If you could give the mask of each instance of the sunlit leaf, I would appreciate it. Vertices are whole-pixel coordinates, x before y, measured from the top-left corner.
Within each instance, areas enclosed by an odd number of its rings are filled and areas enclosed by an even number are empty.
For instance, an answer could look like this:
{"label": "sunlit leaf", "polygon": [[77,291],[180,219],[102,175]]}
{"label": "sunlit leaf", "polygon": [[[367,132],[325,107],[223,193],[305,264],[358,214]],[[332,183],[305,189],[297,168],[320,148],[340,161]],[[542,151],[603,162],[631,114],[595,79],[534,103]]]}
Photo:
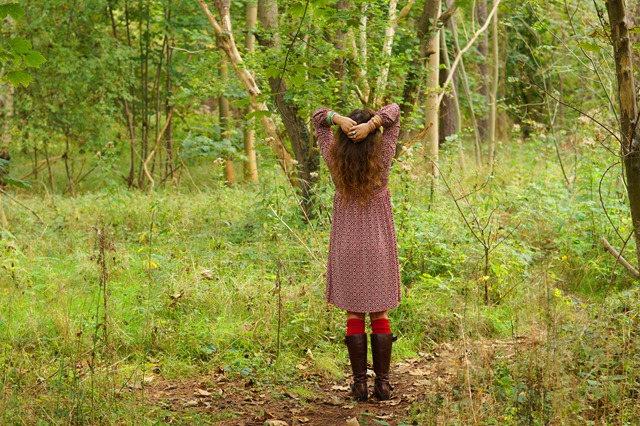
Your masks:
{"label": "sunlit leaf", "polygon": [[15,53],[22,54],[26,54],[31,52],[32,48],[31,42],[25,39],[18,37],[8,40],[9,44],[12,48]]}
{"label": "sunlit leaf", "polygon": [[254,111],[245,115],[245,119],[255,118],[259,119],[263,117],[270,117],[272,113],[270,113],[272,112],[267,110],[265,111]]}
{"label": "sunlit leaf", "polygon": [[33,82],[33,77],[29,74],[23,71],[12,71],[7,73],[6,78],[12,85],[16,87],[20,85],[27,87]]}
{"label": "sunlit leaf", "polygon": [[24,57],[25,64],[29,67],[32,67],[37,68],[41,65],[46,62],[46,58],[38,52],[32,51]]}
{"label": "sunlit leaf", "polygon": [[21,19],[25,14],[25,10],[21,6],[16,3],[10,3],[8,4],[0,5],[0,19],[10,16],[15,19]]}

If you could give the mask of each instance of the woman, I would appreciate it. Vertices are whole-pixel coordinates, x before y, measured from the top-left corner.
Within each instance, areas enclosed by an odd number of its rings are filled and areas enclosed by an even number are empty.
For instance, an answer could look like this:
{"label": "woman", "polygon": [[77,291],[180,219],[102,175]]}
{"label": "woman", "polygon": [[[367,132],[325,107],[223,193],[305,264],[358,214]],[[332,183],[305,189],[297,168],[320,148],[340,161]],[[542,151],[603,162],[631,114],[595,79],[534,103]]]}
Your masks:
{"label": "woman", "polygon": [[[356,109],[346,117],[324,107],[314,111],[313,121],[318,141],[336,188],[333,213],[326,281],[326,300],[347,312],[347,331],[345,340],[348,350],[353,373],[352,396],[359,401],[368,400],[367,377],[367,336],[365,332],[365,315],[369,313],[372,327],[371,341],[374,371],[376,375],[373,394],[380,400],[389,399],[391,388],[388,376],[394,337],[391,333],[387,313],[389,309],[397,307],[401,297],[397,245],[388,183],[391,164],[394,156],[399,129],[399,107],[395,103],[384,107],[374,114],[371,110]],[[339,126],[334,136],[332,129],[333,125]]]}

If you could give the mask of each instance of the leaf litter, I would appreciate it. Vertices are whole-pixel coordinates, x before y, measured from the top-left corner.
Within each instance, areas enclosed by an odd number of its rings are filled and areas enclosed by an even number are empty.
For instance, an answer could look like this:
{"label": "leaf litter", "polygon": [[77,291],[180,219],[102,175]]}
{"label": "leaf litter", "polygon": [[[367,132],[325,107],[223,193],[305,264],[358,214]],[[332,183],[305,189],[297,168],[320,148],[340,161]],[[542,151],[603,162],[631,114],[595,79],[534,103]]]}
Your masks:
{"label": "leaf litter", "polygon": [[[318,425],[325,426],[370,424],[373,418],[375,424],[402,424],[402,419],[407,417],[414,404],[435,396],[450,401],[456,400],[455,392],[462,384],[460,380],[467,368],[480,368],[486,361],[486,357],[509,358],[519,346],[537,345],[535,340],[524,338],[502,340],[446,343],[437,346],[430,352],[420,352],[418,358],[409,358],[396,363],[391,367],[390,378],[393,387],[392,398],[386,401],[377,401],[374,397],[365,402],[355,402],[350,397],[350,376],[340,383],[316,374],[312,381],[301,374],[300,382],[295,385],[309,390],[309,396],[302,397],[283,386],[265,386],[253,383],[248,387],[246,380],[227,376],[223,370],[215,371],[206,376],[191,379],[167,380],[157,377],[145,387],[144,403],[160,407],[170,411],[169,419],[173,418],[177,421],[186,414],[194,411],[212,414],[226,419],[215,423],[224,426],[247,426],[280,425],[295,426]],[[373,389],[373,379],[369,378],[369,389]],[[130,391],[141,393],[137,388]]]}

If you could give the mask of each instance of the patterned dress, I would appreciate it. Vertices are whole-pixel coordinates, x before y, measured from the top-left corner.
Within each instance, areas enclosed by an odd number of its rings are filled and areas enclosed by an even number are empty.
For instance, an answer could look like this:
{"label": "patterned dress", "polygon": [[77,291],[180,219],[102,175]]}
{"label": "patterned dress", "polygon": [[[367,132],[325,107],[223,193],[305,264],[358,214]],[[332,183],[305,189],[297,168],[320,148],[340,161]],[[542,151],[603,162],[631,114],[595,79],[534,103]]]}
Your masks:
{"label": "patterned dress", "polygon": [[[352,312],[362,313],[383,311],[397,307],[401,298],[399,268],[396,236],[391,201],[388,184],[390,169],[395,152],[399,128],[399,107],[395,103],[384,107],[376,113],[382,118],[384,147],[383,154],[384,169],[381,184],[376,190],[374,198],[364,205],[354,200],[345,200],[339,192],[335,193],[326,280],[326,300],[337,307]],[[321,108],[313,113],[313,123],[324,160],[330,166],[332,162],[330,149],[335,140],[332,129],[326,120],[329,109]]]}

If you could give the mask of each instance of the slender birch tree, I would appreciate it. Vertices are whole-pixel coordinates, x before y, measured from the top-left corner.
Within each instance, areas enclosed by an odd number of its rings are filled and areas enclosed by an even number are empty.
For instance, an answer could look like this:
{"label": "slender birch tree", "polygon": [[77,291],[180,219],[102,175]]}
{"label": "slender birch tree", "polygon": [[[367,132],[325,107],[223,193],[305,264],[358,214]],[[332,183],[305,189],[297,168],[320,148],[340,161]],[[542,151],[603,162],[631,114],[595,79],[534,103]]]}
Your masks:
{"label": "slender birch tree", "polygon": [[[428,146],[428,156],[431,161],[428,168],[435,179],[439,176],[438,162],[439,156],[439,104],[438,91],[439,87],[440,43],[439,36],[440,32],[436,30],[431,35],[427,42],[427,51],[431,53],[427,61],[426,100],[425,111],[425,123],[429,127],[424,139],[425,146]],[[427,0],[429,9],[433,15],[429,18],[435,23],[440,15],[441,0]]]}
{"label": "slender birch tree", "polygon": [[[243,140],[245,153],[244,168],[244,177],[245,181],[258,182],[258,175],[256,155],[255,144],[255,131],[252,118],[246,120],[244,128]],[[257,3],[254,1],[248,1],[246,8],[246,24],[245,47],[245,52],[252,56],[255,52],[255,37],[254,33],[257,20]],[[245,116],[251,114],[255,109],[249,104],[246,108],[246,112]]]}
{"label": "slender birch tree", "polygon": [[[498,13],[496,12],[492,19],[491,30],[491,57],[492,61],[490,85],[488,108],[489,108],[488,121],[488,129],[489,155],[488,161],[490,169],[493,170],[495,154],[496,137],[497,115],[497,95],[499,80],[499,55],[498,32]],[[493,0],[495,6],[496,0]]]}

